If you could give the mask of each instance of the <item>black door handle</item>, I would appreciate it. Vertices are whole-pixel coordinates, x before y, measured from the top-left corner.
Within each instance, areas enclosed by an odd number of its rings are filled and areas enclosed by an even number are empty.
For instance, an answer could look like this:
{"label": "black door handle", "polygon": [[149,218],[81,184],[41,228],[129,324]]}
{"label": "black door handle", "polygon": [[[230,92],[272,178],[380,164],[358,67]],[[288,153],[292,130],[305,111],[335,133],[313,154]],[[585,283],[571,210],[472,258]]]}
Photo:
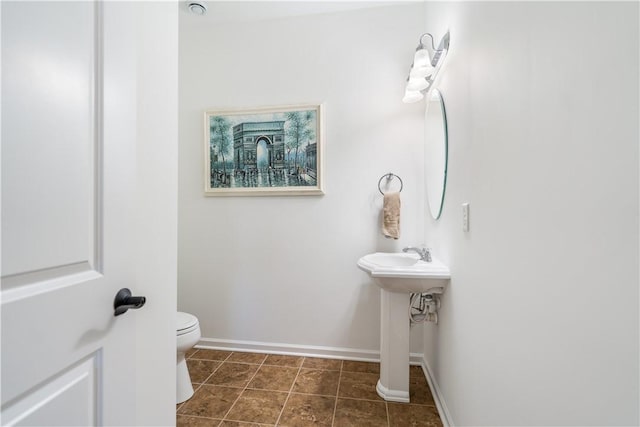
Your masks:
{"label": "black door handle", "polygon": [[146,297],[142,296],[132,296],[131,291],[127,288],[123,288],[117,292],[114,302],[114,310],[115,308],[114,317],[125,313],[129,309],[137,309],[143,307],[146,302]]}

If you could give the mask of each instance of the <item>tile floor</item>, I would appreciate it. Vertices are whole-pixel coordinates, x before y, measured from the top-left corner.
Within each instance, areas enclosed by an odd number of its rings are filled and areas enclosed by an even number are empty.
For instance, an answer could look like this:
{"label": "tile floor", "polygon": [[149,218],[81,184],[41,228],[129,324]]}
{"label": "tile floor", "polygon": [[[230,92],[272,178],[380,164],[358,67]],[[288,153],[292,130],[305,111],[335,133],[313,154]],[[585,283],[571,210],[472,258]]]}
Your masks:
{"label": "tile floor", "polygon": [[270,426],[308,426],[361,427],[370,426],[393,427],[424,426],[433,427],[442,425],[433,399],[421,368],[413,365],[410,370],[410,404],[386,402],[377,395],[375,388],[379,375],[379,364],[375,363],[291,356],[236,352],[202,349],[193,349],[186,357],[195,393],[191,399],[177,406],[177,427],[223,426],[227,427]]}

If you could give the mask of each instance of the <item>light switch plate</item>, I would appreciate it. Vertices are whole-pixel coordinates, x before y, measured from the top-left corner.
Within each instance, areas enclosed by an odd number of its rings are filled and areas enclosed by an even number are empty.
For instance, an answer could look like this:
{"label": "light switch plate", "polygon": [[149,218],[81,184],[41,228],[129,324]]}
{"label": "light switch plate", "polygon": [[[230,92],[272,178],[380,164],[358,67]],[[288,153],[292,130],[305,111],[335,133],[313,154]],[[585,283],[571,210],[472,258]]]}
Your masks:
{"label": "light switch plate", "polygon": [[463,231],[468,233],[469,229],[469,203],[463,203],[462,206]]}

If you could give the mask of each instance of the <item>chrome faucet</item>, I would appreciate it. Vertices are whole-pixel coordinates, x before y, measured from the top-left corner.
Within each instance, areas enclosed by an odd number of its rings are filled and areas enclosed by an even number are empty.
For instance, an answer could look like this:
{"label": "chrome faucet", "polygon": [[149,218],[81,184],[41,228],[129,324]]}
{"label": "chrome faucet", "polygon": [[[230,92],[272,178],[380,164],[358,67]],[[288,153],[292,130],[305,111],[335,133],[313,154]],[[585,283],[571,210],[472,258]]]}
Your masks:
{"label": "chrome faucet", "polygon": [[406,253],[412,251],[410,252],[415,252],[419,255],[421,260],[427,262],[432,262],[432,260],[430,248],[420,247],[421,248],[415,247],[406,247],[401,250]]}

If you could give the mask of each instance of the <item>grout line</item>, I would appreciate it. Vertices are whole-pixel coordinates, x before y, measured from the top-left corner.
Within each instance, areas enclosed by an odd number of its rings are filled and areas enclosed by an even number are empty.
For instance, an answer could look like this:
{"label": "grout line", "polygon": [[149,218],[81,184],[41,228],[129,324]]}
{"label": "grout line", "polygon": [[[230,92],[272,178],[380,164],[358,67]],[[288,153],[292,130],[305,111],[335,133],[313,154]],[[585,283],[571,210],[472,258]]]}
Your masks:
{"label": "grout line", "polygon": [[[248,386],[260,370],[268,356],[265,353],[264,356],[265,356],[263,360],[259,365],[258,368],[251,377],[248,381],[246,385],[242,390],[222,419],[224,421],[235,405],[242,396],[246,390],[247,390]],[[229,359],[233,353],[233,351],[228,357],[227,359]],[[236,363],[234,362],[228,362],[231,363]]]}
{"label": "grout line", "polygon": [[[223,361],[204,359],[193,359],[196,360],[205,360],[211,362],[217,362],[218,366],[213,370],[211,374],[202,381],[198,386],[199,387],[194,388],[194,392],[192,396],[193,397],[200,388],[204,385],[205,385],[207,380],[211,378],[215,373],[222,365],[225,362]],[[178,411],[189,402],[191,398],[186,401],[180,404],[180,406],[176,409],[176,413],[178,416]],[[223,360],[227,360],[230,356],[230,353],[229,355]],[[188,360],[190,359],[192,358],[188,358]],[[192,381],[192,385],[193,387],[193,383]]]}
{"label": "grout line", "polygon": [[[207,420],[211,421],[211,420],[215,421],[219,421],[219,426],[222,422],[226,421],[225,420],[217,418],[207,417],[202,416],[194,415],[176,414],[183,417],[188,417],[195,418],[203,420]],[[273,427],[273,424],[268,424],[255,422],[251,421],[253,422],[246,422],[252,425],[264,426],[269,427]]]}
{"label": "grout line", "polygon": [[212,362],[217,362],[218,366],[213,370],[211,374],[204,379],[196,389],[194,389],[194,396],[196,392],[196,391],[200,389],[201,387],[207,383],[207,382],[223,364],[231,355],[231,352],[225,359],[221,361],[217,360],[203,359],[193,359],[196,360],[206,360]]}
{"label": "grout line", "polygon": [[387,426],[390,427],[390,418],[389,413],[388,402],[386,401],[384,401],[385,405],[385,409],[387,418]]}
{"label": "grout line", "polygon": [[[203,358],[195,357],[191,357],[188,359],[198,360],[217,361],[222,362],[227,360],[231,355],[232,354],[228,354],[223,360],[217,359]],[[231,362],[234,363],[247,363],[245,362]]]}
{"label": "grout line", "polygon": [[336,414],[339,395],[340,386],[342,375],[344,364],[344,360],[341,362],[339,374],[338,385],[336,392],[336,394],[332,418],[331,425],[333,427],[335,423],[335,418]]}
{"label": "grout line", "polygon": [[278,426],[283,413],[285,408],[292,393],[292,391],[296,383],[296,381],[301,371],[304,364],[306,357],[302,357],[302,359],[299,367],[295,377],[291,385],[285,401],[276,421],[275,426]]}
{"label": "grout line", "polygon": [[199,416],[200,415],[182,414],[176,414],[183,417],[189,417],[207,420],[211,420],[222,421],[222,420],[218,418]]}

